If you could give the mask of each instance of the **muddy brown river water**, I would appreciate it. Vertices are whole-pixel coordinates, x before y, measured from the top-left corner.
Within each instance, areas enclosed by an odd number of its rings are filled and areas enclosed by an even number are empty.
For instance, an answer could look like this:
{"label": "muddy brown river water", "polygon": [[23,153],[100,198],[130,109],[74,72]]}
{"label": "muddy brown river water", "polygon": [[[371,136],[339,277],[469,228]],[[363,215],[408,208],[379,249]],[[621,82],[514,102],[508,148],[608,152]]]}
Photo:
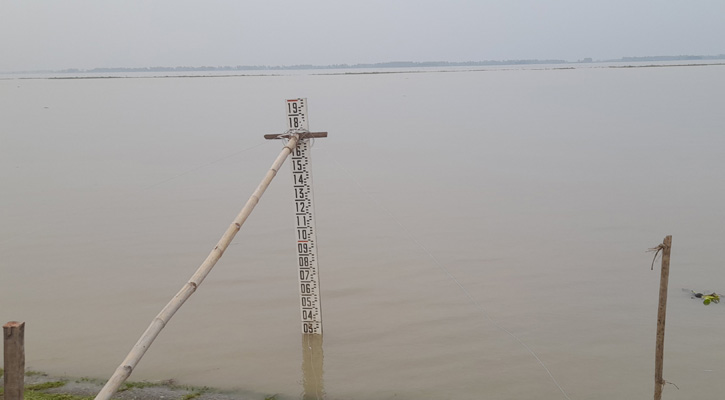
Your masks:
{"label": "muddy brown river water", "polygon": [[[315,142],[312,152],[324,331],[323,371],[318,388],[330,399],[632,399],[652,396],[659,272],[650,270],[651,254],[645,252],[673,234],[664,377],[668,398],[713,398],[725,392],[725,303],[706,306],[688,297],[680,288],[724,292],[725,177],[725,65],[646,68],[521,68],[468,71],[377,74],[89,79],[0,79],[0,321],[26,320],[27,367],[60,375],[108,378],[153,318],[197,269],[254,189],[281,149],[280,141],[264,141],[263,134],[284,131],[284,98],[308,97],[311,129],[331,134]],[[296,399],[306,390],[297,296],[291,172],[286,164],[211,275],[166,327],[132,375],[133,380],[174,379],[181,383],[238,389]]]}

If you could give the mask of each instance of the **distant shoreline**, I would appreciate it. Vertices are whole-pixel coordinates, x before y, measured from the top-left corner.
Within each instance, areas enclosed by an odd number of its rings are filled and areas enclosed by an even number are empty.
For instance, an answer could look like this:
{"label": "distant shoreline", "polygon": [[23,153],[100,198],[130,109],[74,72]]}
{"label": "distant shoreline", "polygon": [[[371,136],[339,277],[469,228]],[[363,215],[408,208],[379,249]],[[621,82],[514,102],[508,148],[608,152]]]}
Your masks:
{"label": "distant shoreline", "polygon": [[[425,67],[408,68],[404,67],[367,68],[323,69],[314,70],[308,75],[377,75],[400,74],[429,73],[487,72],[496,71],[509,71],[513,69],[530,70],[572,70],[584,68],[608,68],[619,69],[642,68],[687,67],[725,66],[725,59],[721,62],[654,64],[642,64],[638,65],[629,63],[618,64],[593,62],[589,63],[541,64],[526,64],[530,68],[463,68],[459,66],[440,67],[440,69],[429,69]],[[212,73],[221,71],[210,70],[208,71],[201,71],[197,74],[171,74],[155,73],[163,71],[107,72],[79,72],[75,74],[67,72],[44,72],[4,74],[0,73],[0,80],[11,80],[15,79],[24,80],[42,79],[57,80],[117,79],[164,78],[226,78],[291,76],[291,74],[277,73]],[[511,64],[510,67],[520,67],[525,64]],[[504,67],[508,65],[492,65],[491,67]]]}
{"label": "distant shoreline", "polygon": [[576,61],[569,61],[558,59],[523,59],[501,60],[467,61],[462,62],[434,61],[415,62],[411,61],[398,61],[375,63],[341,64],[320,65],[306,64],[279,66],[258,65],[248,66],[241,65],[233,66],[185,66],[167,67],[163,66],[147,67],[102,67],[87,69],[70,68],[59,70],[16,71],[0,73],[9,75],[20,74],[86,74],[123,73],[206,72],[243,72],[268,71],[332,70],[387,69],[440,67],[444,68],[457,67],[481,67],[535,65],[569,65],[640,62],[702,61],[710,61],[725,60],[725,54],[717,55],[690,55],[668,56],[646,56],[624,57],[616,59],[595,60],[591,58],[586,58]]}

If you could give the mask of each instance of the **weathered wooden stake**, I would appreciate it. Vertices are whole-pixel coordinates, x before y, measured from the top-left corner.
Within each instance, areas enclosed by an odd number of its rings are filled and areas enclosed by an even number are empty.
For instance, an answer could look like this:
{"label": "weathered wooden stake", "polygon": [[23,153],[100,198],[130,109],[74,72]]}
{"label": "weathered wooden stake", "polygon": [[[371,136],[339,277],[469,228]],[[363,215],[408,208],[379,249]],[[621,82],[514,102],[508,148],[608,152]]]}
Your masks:
{"label": "weathered wooden stake", "polygon": [[668,288],[669,268],[670,264],[670,255],[672,240],[672,236],[668,235],[657,249],[661,249],[662,253],[661,278],[660,283],[656,341],[655,378],[654,400],[661,400],[663,387],[666,382],[663,378],[663,363],[664,349],[665,327],[666,312]]}
{"label": "weathered wooden stake", "polygon": [[299,139],[299,135],[293,134],[288,137],[289,141],[272,165],[260,184],[214,248],[192,277],[168,304],[163,308],[137,342],[127,356],[95,398],[95,400],[108,400],[117,391],[120,386],[131,374],[133,370],[160,332],[176,312],[195,291],[212,269],[252,211],[288,156],[295,148]]}
{"label": "weathered wooden stake", "polygon": [[7,323],[3,327],[4,349],[4,400],[23,400],[24,384],[25,363],[24,340],[24,333],[25,323],[12,321]]}
{"label": "weathered wooden stake", "polygon": [[303,379],[303,393],[302,400],[321,400],[325,398],[323,378],[323,363],[324,357],[322,343],[322,334],[302,334],[303,361],[302,365]]}

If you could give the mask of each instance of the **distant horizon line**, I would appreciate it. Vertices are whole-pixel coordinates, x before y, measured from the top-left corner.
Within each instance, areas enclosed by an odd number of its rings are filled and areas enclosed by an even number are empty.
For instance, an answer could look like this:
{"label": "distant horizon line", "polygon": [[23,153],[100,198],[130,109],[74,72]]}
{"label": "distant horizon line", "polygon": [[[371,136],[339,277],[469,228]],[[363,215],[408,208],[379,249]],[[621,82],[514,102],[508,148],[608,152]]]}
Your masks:
{"label": "distant horizon line", "polygon": [[573,64],[619,62],[684,61],[711,60],[725,60],[725,53],[716,55],[688,55],[666,56],[628,56],[615,59],[595,59],[587,57],[576,61],[570,61],[559,59],[519,59],[472,61],[455,62],[449,61],[393,61],[374,63],[338,64],[317,65],[313,64],[278,65],[277,66],[261,65],[213,66],[184,66],[168,67],[164,66],[142,67],[97,67],[88,69],[74,68],[69,68],[57,70],[38,70],[5,72],[10,74],[23,73],[95,73],[118,72],[157,72],[216,71],[249,71],[282,70],[340,69],[394,68],[429,67],[486,66],[554,64]]}

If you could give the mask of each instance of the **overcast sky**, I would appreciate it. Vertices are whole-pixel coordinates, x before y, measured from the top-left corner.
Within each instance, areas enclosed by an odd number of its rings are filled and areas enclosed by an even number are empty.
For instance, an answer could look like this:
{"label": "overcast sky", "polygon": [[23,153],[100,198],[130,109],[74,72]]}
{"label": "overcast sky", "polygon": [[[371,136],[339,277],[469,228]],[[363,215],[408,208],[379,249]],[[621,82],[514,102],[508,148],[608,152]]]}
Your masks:
{"label": "overcast sky", "polygon": [[582,58],[606,59],[644,55],[712,55],[725,53],[725,0],[355,0],[195,0],[57,0],[50,1],[0,0],[0,72],[11,71],[106,67],[336,64],[372,63],[390,61],[470,61],[516,59],[560,59],[575,61]]}

